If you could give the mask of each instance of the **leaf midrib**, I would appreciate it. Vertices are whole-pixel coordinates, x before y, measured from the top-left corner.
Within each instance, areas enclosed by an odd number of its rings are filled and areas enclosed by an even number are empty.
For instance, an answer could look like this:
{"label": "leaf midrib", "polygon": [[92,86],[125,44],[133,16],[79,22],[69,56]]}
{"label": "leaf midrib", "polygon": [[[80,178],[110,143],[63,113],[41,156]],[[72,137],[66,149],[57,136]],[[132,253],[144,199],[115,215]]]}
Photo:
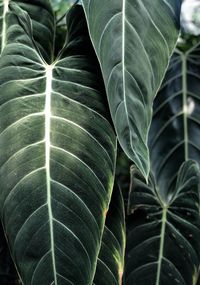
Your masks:
{"label": "leaf midrib", "polygon": [[167,207],[163,207],[162,222],[161,230],[160,241],[159,251],[158,262],[157,272],[156,279],[156,285],[159,285],[160,283],[161,270],[162,264],[163,255],[164,251],[165,235],[166,226],[167,220]]}
{"label": "leaf midrib", "polygon": [[9,0],[4,0],[3,3],[3,14],[2,19],[3,17],[2,24],[2,31],[1,46],[1,54],[5,46],[6,42],[6,15],[9,9]]}
{"label": "leaf midrib", "polygon": [[187,67],[189,59],[189,57],[199,44],[198,42],[196,45],[195,45],[187,51],[185,52],[183,52],[178,49],[176,49],[176,53],[180,56],[182,66],[182,70],[181,74],[182,78],[182,111],[183,117],[184,145],[184,161],[187,161],[189,158],[189,146],[190,142],[189,137],[188,120],[190,116],[190,115],[188,112],[188,101],[187,103],[188,95],[192,94],[191,93],[190,91],[189,93],[187,79],[188,74],[195,76],[195,73],[189,72],[187,71]]}
{"label": "leaf midrib", "polygon": [[46,96],[45,109],[45,166],[46,174],[47,196],[47,202],[49,218],[50,232],[51,253],[52,257],[53,272],[54,276],[54,281],[55,285],[57,285],[56,263],[55,257],[54,234],[53,221],[53,217],[51,199],[51,184],[50,163],[50,159],[51,143],[50,139],[51,119],[51,97],[52,89],[53,69],[54,65],[46,65],[46,88],[45,92]]}
{"label": "leaf midrib", "polygon": [[125,64],[126,48],[125,46],[126,42],[126,38],[125,40],[126,34],[126,25],[125,27],[126,21],[126,0],[122,0],[122,77],[123,95],[124,108],[125,110],[126,116],[129,129],[129,140],[132,151],[133,149],[134,154],[137,159],[137,164],[138,166],[141,170],[146,180],[148,180],[149,173],[149,169],[148,169],[146,174],[146,171],[144,169],[139,157],[138,156],[137,152],[134,151],[135,148],[133,146],[131,136],[131,129],[130,124],[128,111],[127,107],[126,92],[126,73],[125,75],[126,69]]}
{"label": "leaf midrib", "polygon": [[[126,0],[123,0],[122,13],[122,72],[123,90],[123,94],[125,110],[128,122],[129,125],[129,123],[129,119],[127,107],[126,96],[126,92],[125,87],[126,83],[125,70],[125,28],[126,14],[125,16],[126,10]],[[130,130],[130,126],[129,126],[129,130]],[[130,142],[131,144],[131,139]],[[130,135],[129,136],[130,138]]]}
{"label": "leaf midrib", "polygon": [[186,54],[182,54],[181,56],[182,62],[182,80],[183,98],[183,117],[184,135],[184,157],[185,161],[187,161],[189,156],[188,151],[188,122],[187,105],[187,59],[185,55]]}

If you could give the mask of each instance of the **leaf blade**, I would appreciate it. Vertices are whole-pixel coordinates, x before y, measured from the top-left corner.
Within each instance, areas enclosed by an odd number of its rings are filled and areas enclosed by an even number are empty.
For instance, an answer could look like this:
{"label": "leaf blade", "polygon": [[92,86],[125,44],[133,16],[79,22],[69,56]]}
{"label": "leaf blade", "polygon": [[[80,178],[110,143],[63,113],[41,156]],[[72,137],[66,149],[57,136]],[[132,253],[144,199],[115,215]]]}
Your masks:
{"label": "leaf blade", "polygon": [[194,276],[198,276],[198,270],[200,261],[198,239],[200,227],[199,210],[199,167],[197,163],[189,160],[183,164],[179,172],[176,187],[174,191],[176,194],[171,199],[168,204],[163,203],[159,196],[159,192],[155,186],[155,182],[151,179],[151,183],[148,187],[141,179],[141,175],[137,172],[131,174],[135,177],[133,181],[134,185],[131,189],[129,204],[129,209],[130,213],[137,210],[141,210],[144,215],[144,219],[137,224],[131,229],[127,240],[128,246],[128,255],[126,272],[125,276],[127,285],[135,282],[138,284],[144,284],[148,281],[150,285],[169,284],[192,284]]}
{"label": "leaf blade", "polygon": [[[149,140],[149,145],[153,170],[155,174],[158,185],[164,184],[162,196],[166,196],[173,191],[172,190],[180,165],[185,161],[189,159],[195,159],[199,164],[199,143],[197,139],[199,131],[198,129],[199,119],[198,111],[199,107],[199,101],[198,88],[199,84],[198,73],[200,61],[198,56],[199,50],[199,43],[185,52],[177,49],[176,48],[161,88],[154,102],[154,114],[150,131]],[[174,161],[174,157],[176,157],[176,164]]]}
{"label": "leaf blade", "polygon": [[121,191],[117,185],[115,185],[112,196],[108,211],[106,215],[106,221],[105,225],[102,239],[100,252],[98,258],[97,266],[93,284],[98,285],[121,285],[124,268],[124,262],[125,240],[125,222],[124,203]]}
{"label": "leaf blade", "polygon": [[[60,54],[58,60],[50,66],[44,60],[31,36],[31,24],[29,16],[16,5],[12,4],[11,8],[14,13],[9,15],[11,23],[8,30],[8,43],[2,54],[0,79],[1,84],[1,94],[8,94],[1,97],[1,109],[2,119],[0,139],[1,146],[5,145],[5,141],[9,141],[10,145],[1,157],[1,164],[0,175],[2,183],[2,193],[0,202],[2,206],[1,213],[14,258],[20,272],[24,284],[52,283],[59,284],[90,284],[93,278],[95,261],[99,251],[100,241],[105,220],[103,214],[108,206],[112,190],[115,164],[116,139],[104,105],[104,97],[97,66],[87,37],[82,35],[82,30],[86,29],[81,8],[75,7],[69,15],[69,42]],[[15,67],[17,60],[17,72]]]}
{"label": "leaf blade", "polygon": [[[89,28],[91,38],[100,62],[106,88],[111,113],[114,125],[120,142],[125,152],[140,169],[147,179],[150,167],[147,143],[147,136],[151,119],[152,107],[152,101],[156,94],[164,75],[168,62],[170,56],[175,45],[178,35],[180,5],[180,1],[158,1],[153,4],[148,1],[135,1],[134,3],[126,0],[107,3],[107,0],[100,3],[94,1],[82,0]],[[156,53],[162,58],[163,65],[161,66]],[[170,30],[163,25],[163,21],[167,23]],[[160,12],[163,13],[161,17]]]}

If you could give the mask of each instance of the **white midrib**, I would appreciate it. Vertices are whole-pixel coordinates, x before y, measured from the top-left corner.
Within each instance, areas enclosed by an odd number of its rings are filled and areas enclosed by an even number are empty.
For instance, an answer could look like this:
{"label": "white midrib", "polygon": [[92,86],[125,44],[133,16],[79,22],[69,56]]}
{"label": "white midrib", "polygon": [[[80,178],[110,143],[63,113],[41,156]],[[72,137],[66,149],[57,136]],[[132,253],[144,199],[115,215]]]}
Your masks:
{"label": "white midrib", "polygon": [[3,14],[2,18],[3,16],[2,23],[2,32],[1,47],[1,54],[5,46],[6,42],[6,13],[7,13],[9,9],[8,5],[9,7],[9,0],[4,0],[3,3],[4,3],[3,10]]}
{"label": "white midrib", "polygon": [[[125,72],[125,16],[126,18],[125,13],[126,6],[125,4],[125,0],[123,0],[122,13],[122,68],[123,76],[122,74],[123,78],[123,92],[124,102],[125,100]],[[126,105],[125,103],[125,107],[126,109]],[[126,111],[127,113],[127,110]]]}
{"label": "white midrib", "polygon": [[[126,52],[125,48],[126,40],[126,30],[125,26],[126,18],[126,0],[123,0],[122,5],[122,74],[123,92],[123,97],[125,110],[129,128],[130,143],[132,150],[134,150],[133,143],[131,137],[130,124],[129,119],[129,115],[127,107],[126,92],[126,80],[125,69],[126,71],[125,62],[125,52]],[[143,169],[143,167],[139,158],[137,152],[134,152],[135,157],[137,157],[137,166],[141,169]],[[149,174],[144,172],[144,170],[142,171],[145,177],[147,184],[148,182],[148,178]]]}
{"label": "white midrib", "polygon": [[[129,126],[129,117],[127,108],[126,95],[126,84],[125,67],[125,30],[126,12],[126,0],[123,0],[122,7],[122,72],[123,94],[124,104],[127,120]],[[130,135],[130,143],[132,147],[132,145],[131,134],[128,135]],[[129,127],[129,132],[130,134],[130,125]],[[134,149],[133,147],[132,149]]]}
{"label": "white midrib", "polygon": [[50,140],[51,120],[51,97],[52,89],[53,69],[54,65],[46,65],[46,87],[45,94],[46,98],[45,107],[45,164],[46,174],[47,196],[47,201],[49,218],[50,232],[51,252],[52,256],[52,260],[54,277],[54,284],[57,285],[56,263],[55,258],[54,234],[53,223],[53,217],[51,199],[51,184],[50,163],[50,154],[51,144]]}
{"label": "white midrib", "polygon": [[163,208],[162,221],[161,229],[160,242],[159,248],[158,265],[156,279],[156,285],[160,285],[160,281],[161,271],[163,255],[164,251],[165,235],[166,226],[167,218],[167,207],[165,207]]}
{"label": "white midrib", "polygon": [[187,161],[189,156],[188,147],[188,115],[187,98],[187,71],[186,73],[187,67],[187,60],[185,55],[183,54],[181,55],[182,61],[182,79],[183,97],[183,117],[184,135],[184,149],[185,161]]}
{"label": "white midrib", "polygon": [[126,10],[126,0],[123,0],[122,13],[122,72],[123,88],[123,94],[125,109],[126,115],[129,121],[128,114],[126,99],[126,91],[125,87],[126,83],[125,70],[125,26],[126,14],[125,16]]}

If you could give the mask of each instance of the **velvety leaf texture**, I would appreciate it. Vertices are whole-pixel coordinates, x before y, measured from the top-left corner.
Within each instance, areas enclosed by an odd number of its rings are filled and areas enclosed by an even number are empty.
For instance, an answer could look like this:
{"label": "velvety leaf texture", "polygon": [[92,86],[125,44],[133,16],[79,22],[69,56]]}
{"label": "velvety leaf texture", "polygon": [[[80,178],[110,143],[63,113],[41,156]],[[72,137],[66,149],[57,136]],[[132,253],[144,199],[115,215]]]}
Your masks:
{"label": "velvety leaf texture", "polygon": [[[49,38],[52,37],[51,29],[49,26],[50,21],[48,19],[53,17],[53,12],[52,14],[51,7],[48,5],[49,1],[47,0],[39,1],[32,3],[26,0],[22,1],[12,0],[12,2],[16,2],[27,11],[31,13],[30,14],[37,28],[38,23],[42,32],[45,30],[46,37],[45,38],[45,42],[48,38],[48,35],[50,35]],[[18,276],[11,258],[9,249],[6,240],[4,236],[4,231],[1,225],[0,230],[0,284],[5,285],[12,284],[10,285],[18,284]],[[6,15],[9,10],[9,2],[11,1],[5,0],[0,1],[0,52],[1,54],[6,45],[6,32],[7,30]],[[50,51],[50,46],[48,46],[48,41],[45,44],[45,50]],[[33,30],[36,32],[34,35],[37,39],[37,29]],[[39,23],[33,19],[40,19],[40,23]],[[53,28],[52,24],[51,25]]]}
{"label": "velvety leaf texture", "polygon": [[111,113],[115,128],[121,145],[128,156],[139,168],[147,179],[150,169],[149,155],[147,144],[147,137],[152,115],[152,103],[163,78],[168,62],[176,43],[179,31],[179,21],[181,0],[156,0],[152,1],[146,0],[116,0],[112,1],[104,0],[99,1],[93,0],[82,0],[87,20],[91,38],[100,62],[106,88]]}
{"label": "velvety leaf texture", "polygon": [[106,222],[102,239],[100,253],[99,252],[97,267],[94,280],[92,285],[121,285],[124,267],[124,262],[125,240],[125,222],[124,203],[122,195],[118,185],[115,185],[111,201],[108,212],[106,216]]}
{"label": "velvety leaf texture", "polygon": [[[82,7],[76,6],[68,14],[68,41],[56,60],[49,65],[50,56],[46,62],[45,38],[42,25],[40,32],[40,25],[35,15],[36,22],[32,22],[28,14],[17,5],[13,3],[6,21],[7,25],[6,48],[4,48],[0,62],[0,150],[4,149],[0,157],[0,178],[1,184],[0,207],[1,215],[12,253],[24,285],[52,284],[56,285],[65,284],[70,285],[91,284],[93,279],[105,220],[105,213],[108,209],[113,185],[113,175],[115,166],[116,138],[108,117],[108,112],[105,106],[105,95],[96,59],[88,37],[85,19]],[[37,1],[39,8],[42,1]]]}
{"label": "velvety leaf texture", "polygon": [[53,55],[54,48],[55,26],[55,21],[53,12],[52,8],[50,4],[50,0],[36,0],[32,1],[28,0],[9,0],[10,2],[14,2],[18,4],[23,10],[27,11],[32,21],[33,31],[33,36],[39,50],[44,60],[49,64],[52,62],[54,54]]}
{"label": "velvety leaf texture", "polygon": [[177,175],[178,170],[183,161],[190,159],[193,159],[200,163],[200,143],[199,139],[200,135],[200,43],[197,44],[185,52],[183,52],[177,49],[172,57],[170,65],[160,90],[154,102],[154,114],[151,127],[149,139],[149,144],[151,159],[152,169],[155,175],[158,185],[162,187],[163,192],[161,194],[165,200],[171,191],[172,191]]}
{"label": "velvety leaf texture", "polygon": [[139,211],[143,212],[145,219],[141,222],[134,224],[127,237],[127,261],[125,275],[125,284],[128,285],[187,285],[196,284],[200,262],[200,245],[199,241],[200,229],[200,218],[199,214],[200,198],[199,194],[200,180],[199,167],[197,163],[191,160],[187,160],[181,167],[177,177],[176,185],[173,191],[174,195],[170,197],[168,203],[165,203],[160,196],[160,190],[156,186],[153,176],[150,177],[150,181],[148,187],[136,168],[132,168],[132,184],[130,189],[129,206],[129,213],[133,213]]}
{"label": "velvety leaf texture", "polygon": [[[9,3],[16,3],[23,9],[28,12],[32,20],[33,30],[33,36],[44,59],[48,63],[50,63],[53,57],[53,52],[54,30],[55,22],[53,12],[49,0],[36,0],[32,1],[28,0],[0,0],[0,28],[1,32],[0,41],[0,47],[2,51],[6,44],[6,33],[9,23],[6,22],[6,15],[9,10]],[[46,35],[42,37],[41,38],[41,34]]]}

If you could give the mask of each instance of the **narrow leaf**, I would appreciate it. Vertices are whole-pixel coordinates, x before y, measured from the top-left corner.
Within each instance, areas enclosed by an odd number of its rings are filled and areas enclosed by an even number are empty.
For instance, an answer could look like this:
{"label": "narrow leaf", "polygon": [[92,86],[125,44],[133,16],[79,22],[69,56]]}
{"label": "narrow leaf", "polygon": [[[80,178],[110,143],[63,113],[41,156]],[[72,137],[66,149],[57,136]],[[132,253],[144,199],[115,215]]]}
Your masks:
{"label": "narrow leaf", "polygon": [[106,223],[104,228],[103,239],[102,237],[101,247],[98,259],[97,267],[94,280],[93,285],[122,285],[122,278],[124,267],[124,261],[125,239],[125,222],[124,203],[121,191],[117,185],[115,185],[111,201],[108,212],[106,216]]}
{"label": "narrow leaf", "polygon": [[[116,138],[109,120],[108,112],[105,106],[105,97],[98,66],[89,39],[83,12],[80,6],[74,7],[68,15],[68,43],[60,53],[58,59],[49,65],[46,61],[37,43],[33,38],[32,23],[27,13],[16,5],[12,4],[8,16],[7,44],[0,61],[0,149],[4,150],[0,158],[0,175],[1,185],[0,206],[3,223],[15,261],[24,284],[32,285],[45,284],[72,284],[76,285],[92,283],[105,219],[104,213],[108,209],[113,183],[113,175],[115,166]],[[38,36],[45,37],[39,29]]]}
{"label": "narrow leaf", "polygon": [[111,1],[103,0],[99,1],[93,0],[82,0],[87,20],[91,37],[100,62],[104,78],[111,113],[114,124],[121,146],[129,157],[140,169],[147,179],[150,167],[147,143],[147,137],[152,115],[152,103],[162,80],[168,64],[169,59],[176,43],[179,31],[179,21],[181,0],[156,0],[152,1],[146,0],[117,0]]}
{"label": "narrow leaf", "polygon": [[156,186],[152,175],[148,187],[136,168],[132,169],[132,183],[130,191],[129,210],[129,214],[140,209],[145,215],[145,221],[134,226],[127,237],[127,260],[125,276],[125,285],[131,285],[135,284],[140,285],[187,285],[196,284],[200,262],[200,245],[199,241],[200,231],[200,219],[199,215],[200,199],[200,182],[199,167],[196,162],[189,160],[183,164],[179,171],[176,185],[174,191],[167,204],[163,202],[159,195],[160,191]]}
{"label": "narrow leaf", "polygon": [[151,157],[152,169],[155,174],[156,180],[159,186],[162,186],[162,193],[160,193],[165,200],[170,192],[171,192],[176,179],[179,167],[185,161],[189,159],[193,159],[200,163],[200,144],[199,140],[200,134],[200,65],[200,43],[199,43],[186,51],[176,50],[173,56],[164,81],[154,103],[154,114],[150,131],[149,140],[149,144]]}

